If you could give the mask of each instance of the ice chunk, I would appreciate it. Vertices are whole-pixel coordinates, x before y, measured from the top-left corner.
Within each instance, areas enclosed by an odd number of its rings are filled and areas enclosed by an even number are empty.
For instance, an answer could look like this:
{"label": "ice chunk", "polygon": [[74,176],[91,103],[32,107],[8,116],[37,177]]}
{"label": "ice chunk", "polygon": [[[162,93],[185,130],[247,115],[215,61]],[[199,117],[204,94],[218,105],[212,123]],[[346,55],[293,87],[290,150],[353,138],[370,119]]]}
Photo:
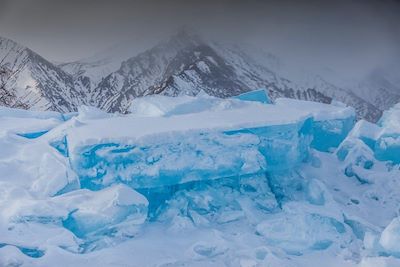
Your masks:
{"label": "ice chunk", "polygon": [[345,165],[344,170],[344,174],[348,177],[352,177],[362,184],[369,184],[373,182],[368,171],[374,167],[375,163],[374,151],[376,135],[378,131],[377,127],[375,125],[365,121],[359,121],[355,126],[348,136],[340,145],[336,151],[336,155],[340,161],[344,161]]}
{"label": "ice chunk", "polygon": [[396,164],[400,163],[400,103],[399,103],[387,111],[385,111],[382,117],[377,124],[383,128],[377,140],[375,148],[375,155],[377,159],[387,161],[387,160],[391,161]]}
{"label": "ice chunk", "polygon": [[68,112],[70,113],[66,113],[62,114],[63,116],[64,121],[67,121],[74,117],[78,116],[78,112]]}
{"label": "ice chunk", "polygon": [[259,102],[265,104],[270,104],[272,103],[268,96],[266,89],[257,89],[259,90],[255,90],[244,93],[233,97],[233,98],[238,99],[244,101],[252,101]]}
{"label": "ice chunk", "polygon": [[1,124],[0,132],[15,134],[29,139],[33,139],[39,137],[47,132],[51,129],[61,124],[63,121],[53,118],[44,119],[32,118],[18,118],[0,117],[0,126]]}
{"label": "ice chunk", "polygon": [[129,110],[133,116],[144,116],[148,117],[169,116],[203,112],[206,111],[219,111],[239,108],[249,106],[249,103],[248,103],[234,99],[223,99],[214,97],[207,95],[203,95],[195,97],[187,96],[186,95],[175,97],[171,97],[159,95],[148,96],[134,99]]}
{"label": "ice chunk", "polygon": [[139,226],[144,223],[147,217],[147,212],[148,202],[145,197],[127,186],[121,184],[114,185],[99,191],[92,191],[85,189],[81,189],[50,198],[32,199],[27,195],[16,198],[13,195],[2,207],[1,215],[11,224],[13,224],[17,232],[24,233],[19,226],[28,225],[31,229],[35,224],[41,235],[48,240],[47,233],[56,233],[61,236],[58,241],[54,240],[57,245],[68,243],[64,234],[60,229],[67,229],[72,232],[75,236],[84,240],[83,246],[84,250],[101,247],[104,238],[111,240],[113,237],[117,240],[132,237],[137,231]]}
{"label": "ice chunk", "polygon": [[63,116],[61,113],[50,111],[36,111],[11,108],[0,106],[0,117],[17,118],[33,118],[40,119],[44,120],[49,119],[63,120]]}
{"label": "ice chunk", "polygon": [[400,131],[400,103],[398,103],[388,110],[384,112],[382,116],[378,122],[378,125],[382,127],[382,128],[386,128],[385,132],[389,133],[390,132],[395,133],[399,133]]}
{"label": "ice chunk", "polygon": [[[82,126],[72,129],[67,135],[69,153],[73,167],[80,177],[82,186],[94,189],[104,187],[119,180],[135,188],[149,188],[177,184],[199,180],[207,180],[290,168],[298,164],[307,158],[311,131],[312,120],[305,114],[300,112],[288,113],[283,120],[279,114],[285,110],[274,106],[254,104],[237,109],[179,115],[167,117],[135,117],[113,118],[105,120],[93,120]],[[105,122],[110,127],[104,128]]]}
{"label": "ice chunk", "polygon": [[306,198],[311,204],[318,205],[323,205],[325,204],[325,200],[324,191],[320,182],[315,179],[309,181],[306,191]]}
{"label": "ice chunk", "polygon": [[379,244],[390,254],[397,257],[400,257],[400,220],[398,217],[393,219],[390,223],[384,230],[381,235],[379,240]]}
{"label": "ice chunk", "polygon": [[202,181],[160,188],[140,190],[150,201],[149,214],[150,220],[167,221],[174,221],[177,217],[190,219],[191,225],[198,226],[203,226],[215,223],[219,224],[233,222],[241,220],[245,217],[253,222],[260,222],[259,213],[271,213],[279,209],[274,195],[271,191],[265,174],[261,174],[243,178],[232,177],[223,179],[208,181]]}
{"label": "ice chunk", "polygon": [[129,111],[134,115],[141,116],[150,116],[148,117],[157,116],[164,116],[172,110],[176,108],[177,106],[195,101],[196,99],[195,97],[185,96],[171,97],[159,95],[150,95],[152,96],[147,96],[139,98],[134,99],[131,104]]}
{"label": "ice chunk", "polygon": [[361,140],[362,141],[369,147],[373,150],[375,148],[376,140],[378,139],[381,132],[381,128],[377,125],[364,120],[359,120],[356,124],[350,133],[348,139],[351,138],[356,138]]}
{"label": "ice chunk", "polygon": [[4,136],[0,136],[0,181],[20,186],[38,196],[44,196],[53,195],[66,186],[71,183],[80,183],[74,174],[70,167],[69,160],[61,155],[44,140],[34,139],[25,139],[12,134],[7,134]]}
{"label": "ice chunk", "polygon": [[312,114],[314,120],[313,127],[314,137],[311,146],[316,149],[322,151],[329,151],[334,148],[338,147],[340,143],[344,140],[355,124],[355,112],[353,108],[344,106],[340,104],[326,104],[308,101],[304,101],[285,98],[279,98],[275,100],[276,105],[286,107],[287,109],[302,110],[306,111]]}
{"label": "ice chunk", "polygon": [[269,217],[268,219],[257,225],[257,233],[265,237],[265,238],[269,244],[282,248],[288,253],[297,254],[302,253],[308,250],[323,250],[329,247],[338,239],[338,235],[345,233],[345,228],[343,224],[335,219],[317,214],[298,213],[296,214],[278,213]]}
{"label": "ice chunk", "polygon": [[[397,167],[374,159],[379,138],[390,132],[389,114],[376,126],[363,121],[358,123],[334,154],[312,151],[313,162],[307,162],[310,144],[320,150],[330,150],[337,143],[324,147],[328,132],[340,140],[351,114],[347,107],[336,103],[331,106],[300,101],[278,100],[276,105],[233,99],[220,99],[203,96],[198,98],[184,97],[169,105],[170,98],[156,105],[159,111],[147,116],[145,111],[138,111],[134,114],[113,116],[91,108],[83,108],[68,121],[61,121],[55,118],[19,117],[0,117],[0,264],[53,266],[60,260],[67,265],[80,266],[92,262],[99,265],[129,265],[133,261],[139,265],[197,265],[201,266],[242,265],[310,266],[325,264],[325,257],[338,258],[331,266],[357,266],[363,257],[388,256],[398,257],[398,218],[382,230],[396,214],[400,196],[397,191],[399,172]],[[40,129],[48,132],[40,137],[29,139],[16,135],[40,133]],[[361,181],[362,186],[347,178],[345,174]],[[303,255],[305,257],[293,257],[286,254]],[[107,249],[84,254],[102,248]]]}
{"label": "ice chunk", "polygon": [[358,140],[362,141],[366,145],[372,150],[375,158],[382,161],[390,161],[396,164],[400,163],[400,118],[399,120],[400,112],[400,103],[391,109],[385,112],[377,125],[361,120],[355,126],[341,146],[339,155],[339,159],[343,160],[346,155],[348,150],[356,146],[360,148],[360,144],[357,144]]}
{"label": "ice chunk", "polygon": [[39,137],[46,133],[51,129],[63,123],[64,121],[62,114],[55,112],[42,112],[22,110],[3,107],[0,107],[0,133],[14,134],[30,139],[34,139]]}
{"label": "ice chunk", "polygon": [[375,255],[382,255],[386,257],[391,256],[396,258],[400,258],[400,221],[399,217],[394,217],[390,222],[384,229],[380,234],[376,232],[366,232],[364,238],[364,245],[370,254]]}
{"label": "ice chunk", "polygon": [[344,140],[348,133],[354,125],[355,117],[350,117],[346,119],[339,119],[323,121],[318,121],[313,124],[314,139],[311,145],[314,148],[320,151],[330,151],[335,148],[339,146],[342,141]]}
{"label": "ice chunk", "polygon": [[3,245],[0,242],[0,266],[22,266],[28,257],[27,255],[23,255],[22,251],[15,246]]}
{"label": "ice chunk", "polygon": [[318,102],[299,100],[288,98],[277,98],[275,101],[275,105],[282,107],[286,107],[289,111],[294,109],[299,111],[302,110],[311,113],[315,121],[323,121],[336,120],[340,119],[342,120],[351,118],[354,122],[355,111],[354,108],[345,106],[339,103],[333,104],[326,104]]}
{"label": "ice chunk", "polygon": [[68,208],[70,211],[67,218],[63,220],[63,226],[71,231],[78,237],[84,237],[97,231],[111,231],[113,226],[124,221],[128,221],[134,225],[138,225],[143,224],[147,216],[147,211],[148,201],[140,194],[128,187],[120,184],[106,188],[100,191],[94,192],[83,190],[74,191],[55,198],[55,202],[69,203]]}
{"label": "ice chunk", "polygon": [[377,159],[384,161],[391,161],[396,164],[400,164],[400,134],[392,134],[388,135],[386,134],[382,134],[378,139],[376,144],[375,151],[375,155]]}
{"label": "ice chunk", "polygon": [[340,145],[336,153],[339,160],[344,161],[346,165],[344,171],[345,175],[349,177],[355,177],[360,183],[364,184],[373,182],[373,179],[370,178],[371,174],[368,170],[372,169],[374,167],[375,163],[374,153],[369,146],[359,139],[356,139],[350,136]]}
{"label": "ice chunk", "polygon": [[65,163],[62,158],[61,160],[53,154],[45,153],[42,158],[40,165],[38,176],[38,179],[34,181],[32,185],[31,190],[38,195],[45,196],[53,196],[60,192],[79,188],[79,180],[75,173]]}
{"label": "ice chunk", "polygon": [[108,113],[97,108],[89,106],[83,106],[85,105],[78,107],[78,112],[76,118],[81,121],[91,120],[98,119],[108,118],[110,117],[117,116],[117,114],[114,114]]}
{"label": "ice chunk", "polygon": [[378,126],[369,122],[363,120],[359,120],[356,124],[352,130],[336,151],[337,157],[342,161],[346,160],[347,163],[352,163],[358,165],[363,162],[368,164],[373,162],[367,163],[366,160],[373,161],[375,145],[381,130]]}

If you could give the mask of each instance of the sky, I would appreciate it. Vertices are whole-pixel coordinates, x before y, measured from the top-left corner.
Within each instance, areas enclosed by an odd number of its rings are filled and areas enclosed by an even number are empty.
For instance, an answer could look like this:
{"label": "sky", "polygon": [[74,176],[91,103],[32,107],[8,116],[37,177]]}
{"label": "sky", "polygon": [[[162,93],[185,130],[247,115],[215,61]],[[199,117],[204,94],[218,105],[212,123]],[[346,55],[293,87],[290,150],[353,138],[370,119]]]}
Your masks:
{"label": "sky", "polygon": [[345,72],[351,69],[351,75],[360,75],[374,68],[399,61],[400,57],[400,0],[363,0],[307,1],[229,0],[200,1],[162,0],[107,0],[0,0],[0,35],[14,40],[30,48],[51,61],[64,62],[88,57],[111,46],[122,42],[128,45],[134,54],[152,46],[156,41],[165,38],[181,27],[186,26],[214,39],[233,42],[245,41],[259,46],[282,57],[301,64],[324,66]]}

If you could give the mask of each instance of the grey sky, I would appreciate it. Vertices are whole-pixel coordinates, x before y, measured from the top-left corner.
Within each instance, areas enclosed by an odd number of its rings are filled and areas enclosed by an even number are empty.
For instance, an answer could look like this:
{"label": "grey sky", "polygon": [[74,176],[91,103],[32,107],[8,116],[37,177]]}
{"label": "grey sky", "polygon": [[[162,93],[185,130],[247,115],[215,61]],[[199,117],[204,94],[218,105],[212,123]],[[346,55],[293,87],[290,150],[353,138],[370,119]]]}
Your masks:
{"label": "grey sky", "polygon": [[8,37],[29,47],[50,60],[59,61],[69,61],[90,56],[99,51],[124,40],[129,40],[133,51],[139,50],[157,39],[165,37],[183,25],[188,25],[216,38],[231,40],[245,40],[263,47],[274,52],[310,65],[314,61],[331,63],[333,68],[348,66],[352,69],[372,68],[400,59],[400,2],[395,0],[371,1],[360,0],[348,1],[266,1],[256,0],[240,1],[216,0],[212,1],[150,0],[145,1],[99,0],[95,1],[85,0],[0,0],[0,36]]}

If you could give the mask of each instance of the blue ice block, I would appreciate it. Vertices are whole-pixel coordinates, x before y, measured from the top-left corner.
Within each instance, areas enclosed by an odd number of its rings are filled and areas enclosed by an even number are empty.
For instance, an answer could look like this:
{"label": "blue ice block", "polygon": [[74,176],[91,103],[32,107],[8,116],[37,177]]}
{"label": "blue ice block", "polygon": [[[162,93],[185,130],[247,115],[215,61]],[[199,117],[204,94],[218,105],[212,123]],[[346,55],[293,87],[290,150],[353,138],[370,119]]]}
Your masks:
{"label": "blue ice block", "polygon": [[255,90],[244,93],[233,97],[234,99],[238,99],[244,101],[253,101],[262,103],[267,104],[271,104],[272,102],[268,96],[267,93],[266,89],[257,89],[259,90]]}

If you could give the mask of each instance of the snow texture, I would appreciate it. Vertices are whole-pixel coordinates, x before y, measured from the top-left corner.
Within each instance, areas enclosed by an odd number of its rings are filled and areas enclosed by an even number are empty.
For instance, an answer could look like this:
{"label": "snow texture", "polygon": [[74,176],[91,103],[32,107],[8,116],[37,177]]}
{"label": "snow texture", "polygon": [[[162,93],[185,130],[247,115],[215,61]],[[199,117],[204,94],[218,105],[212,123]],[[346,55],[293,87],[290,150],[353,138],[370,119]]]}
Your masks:
{"label": "snow texture", "polygon": [[[85,266],[89,265],[108,266],[347,266],[351,267],[394,266],[400,265],[400,223],[397,211],[400,202],[399,179],[399,104],[387,111],[377,125],[364,121],[355,122],[355,110],[339,103],[327,104],[278,98],[272,104],[258,93],[225,100],[208,96],[188,97],[149,96],[130,103],[131,114],[121,115],[109,114],[92,107],[81,106],[76,113],[34,112],[0,108],[0,266],[56,266]],[[208,71],[201,63],[199,68]]]}

